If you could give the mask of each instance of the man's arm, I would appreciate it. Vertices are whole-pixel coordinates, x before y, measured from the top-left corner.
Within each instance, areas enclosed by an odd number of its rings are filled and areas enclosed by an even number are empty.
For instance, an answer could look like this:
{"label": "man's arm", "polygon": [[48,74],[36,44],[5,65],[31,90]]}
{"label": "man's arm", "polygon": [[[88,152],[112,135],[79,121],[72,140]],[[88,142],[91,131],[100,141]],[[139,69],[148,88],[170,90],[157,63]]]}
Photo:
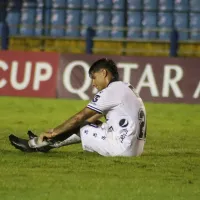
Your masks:
{"label": "man's arm", "polygon": [[97,113],[96,114],[88,119],[87,118],[87,122],[97,124],[98,125],[103,123],[99,120],[103,115],[98,113]]}
{"label": "man's arm", "polygon": [[92,117],[97,114],[97,112],[93,110],[86,107],[78,113],[73,116],[69,119],[52,130],[51,134],[47,133],[42,133],[44,134],[40,135],[40,138],[43,142],[44,137],[48,138],[52,138],[65,132],[69,132],[69,131],[74,129],[81,125],[84,122],[88,119]]}

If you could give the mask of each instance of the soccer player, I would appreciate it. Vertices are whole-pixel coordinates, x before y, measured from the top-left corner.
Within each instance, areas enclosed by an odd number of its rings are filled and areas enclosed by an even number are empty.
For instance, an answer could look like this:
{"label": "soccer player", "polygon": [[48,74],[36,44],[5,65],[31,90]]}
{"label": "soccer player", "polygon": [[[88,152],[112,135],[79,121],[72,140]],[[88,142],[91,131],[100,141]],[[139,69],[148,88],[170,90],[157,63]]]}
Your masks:
{"label": "soccer player", "polygon": [[[93,86],[97,88],[98,92],[90,103],[82,110],[58,126],[47,132],[43,133],[38,137],[30,132],[28,132],[29,140],[20,139],[13,135],[9,137],[11,144],[23,151],[40,151],[44,152],[49,150],[52,148],[56,148],[67,145],[80,142],[82,143],[83,150],[97,153],[103,156],[138,156],[142,154],[146,137],[146,127],[147,127],[145,107],[142,100],[130,84],[119,81],[119,76],[116,64],[110,59],[103,58],[93,63],[89,70],[89,74],[92,80]],[[103,116],[107,119],[105,123],[98,120]]]}

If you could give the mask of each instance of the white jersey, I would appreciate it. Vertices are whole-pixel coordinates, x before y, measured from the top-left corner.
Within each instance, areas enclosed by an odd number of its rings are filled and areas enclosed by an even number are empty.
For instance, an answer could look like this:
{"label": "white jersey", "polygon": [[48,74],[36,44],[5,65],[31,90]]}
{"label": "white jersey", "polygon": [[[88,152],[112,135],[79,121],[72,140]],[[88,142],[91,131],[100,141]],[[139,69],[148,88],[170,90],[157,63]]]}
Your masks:
{"label": "white jersey", "polygon": [[[87,106],[87,107],[105,115],[106,117],[106,123],[103,125],[107,126],[107,130],[113,132],[115,137],[119,139],[121,143],[125,142],[126,137],[133,136],[128,138],[131,140],[134,138],[134,140],[145,140],[146,134],[146,113],[144,105],[142,100],[129,83],[125,83],[121,81],[115,81],[117,82],[112,82],[104,89],[96,94],[94,98]],[[131,141],[126,141],[129,143]]]}

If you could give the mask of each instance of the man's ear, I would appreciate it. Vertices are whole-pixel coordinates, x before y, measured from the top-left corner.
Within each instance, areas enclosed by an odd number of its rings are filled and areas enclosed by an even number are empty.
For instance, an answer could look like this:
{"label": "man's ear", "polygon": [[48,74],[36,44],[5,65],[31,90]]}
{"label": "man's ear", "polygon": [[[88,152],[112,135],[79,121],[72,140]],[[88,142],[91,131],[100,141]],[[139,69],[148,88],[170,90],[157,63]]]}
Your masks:
{"label": "man's ear", "polygon": [[106,69],[103,69],[102,72],[103,72],[103,76],[105,77],[109,74],[108,73]]}

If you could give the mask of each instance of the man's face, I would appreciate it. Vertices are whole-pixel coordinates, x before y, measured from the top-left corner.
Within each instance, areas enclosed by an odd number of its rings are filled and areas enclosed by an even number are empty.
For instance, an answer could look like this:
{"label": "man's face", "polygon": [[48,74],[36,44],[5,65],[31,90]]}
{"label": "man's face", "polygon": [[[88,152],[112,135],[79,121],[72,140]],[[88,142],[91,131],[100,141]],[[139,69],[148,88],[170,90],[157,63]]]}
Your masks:
{"label": "man's face", "polygon": [[97,72],[95,72],[91,74],[92,83],[93,87],[97,88],[98,92],[99,91],[103,90],[107,85],[106,82],[106,75],[107,73],[105,69],[101,69]]}

